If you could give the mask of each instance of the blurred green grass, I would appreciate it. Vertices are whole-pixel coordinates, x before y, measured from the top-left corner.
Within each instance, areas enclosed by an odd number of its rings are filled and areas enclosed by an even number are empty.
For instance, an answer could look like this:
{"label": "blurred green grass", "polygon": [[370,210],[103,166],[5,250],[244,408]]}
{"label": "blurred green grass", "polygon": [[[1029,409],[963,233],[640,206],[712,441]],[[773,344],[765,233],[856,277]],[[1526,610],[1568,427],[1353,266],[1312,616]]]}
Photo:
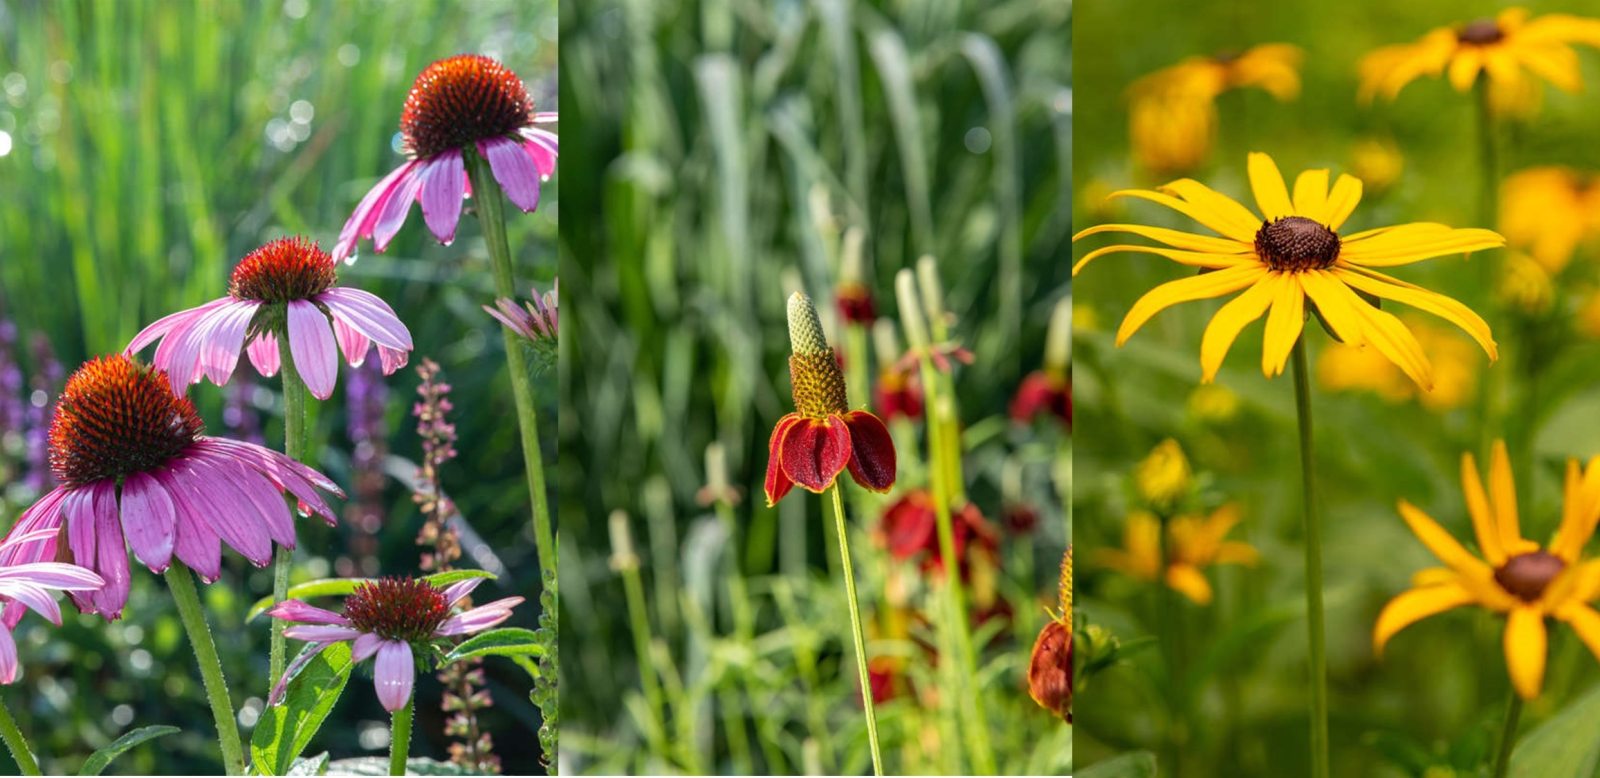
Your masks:
{"label": "blurred green grass", "polygon": [[[1241,501],[1246,521],[1233,534],[1258,546],[1265,560],[1257,570],[1221,570],[1217,603],[1186,615],[1192,655],[1215,650],[1214,663],[1196,683],[1197,714],[1207,726],[1191,731],[1190,773],[1278,776],[1302,771],[1306,738],[1298,480],[1290,377],[1267,381],[1259,372],[1261,324],[1245,328],[1217,382],[1242,398],[1242,411],[1230,421],[1205,420],[1187,404],[1199,377],[1198,343],[1216,302],[1183,305],[1163,313],[1119,350],[1109,334],[1140,292],[1185,273],[1160,259],[1128,255],[1101,260],[1075,281],[1075,302],[1099,323],[1076,333],[1076,495],[1079,602],[1082,612],[1129,638],[1151,633],[1140,614],[1146,588],[1090,564],[1095,549],[1120,544],[1122,520],[1132,505],[1125,478],[1133,463],[1165,436],[1177,437],[1206,476],[1201,502]],[[1494,13],[1502,4],[1482,2],[1211,4],[1204,9],[1169,0],[1080,5],[1077,21],[1075,154],[1076,225],[1129,221],[1188,228],[1154,205],[1106,206],[1089,193],[1161,183],[1130,168],[1124,91],[1135,78],[1188,57],[1279,41],[1305,49],[1301,98],[1283,105],[1255,89],[1231,92],[1219,98],[1220,134],[1208,164],[1192,176],[1249,204],[1245,152],[1268,151],[1288,176],[1314,166],[1350,173],[1352,144],[1366,137],[1393,139],[1405,159],[1404,175],[1388,193],[1367,195],[1349,225],[1352,230],[1418,220],[1479,227],[1479,174],[1473,100],[1434,78],[1414,81],[1394,103],[1360,107],[1355,98],[1358,57],[1378,46],[1414,40],[1431,28]],[[1403,525],[1393,506],[1402,497],[1426,509],[1459,537],[1469,537],[1458,479],[1460,453],[1478,448],[1476,403],[1439,415],[1408,402],[1390,406],[1370,394],[1327,393],[1317,388],[1314,403],[1324,510],[1334,774],[1415,775],[1426,765],[1471,764],[1493,746],[1507,688],[1497,619],[1463,611],[1424,621],[1392,641],[1381,663],[1370,652],[1371,629],[1378,609],[1432,559]],[[1588,422],[1599,399],[1591,370],[1600,349],[1571,332],[1573,300],[1599,276],[1591,246],[1558,285],[1558,313],[1529,325],[1496,329],[1512,408],[1507,435],[1532,439],[1536,461],[1517,461],[1524,532],[1544,539],[1559,517],[1561,460],[1600,453],[1600,429]],[[1159,747],[1163,688],[1154,651],[1084,688],[1078,706],[1077,747],[1086,766],[1123,749]],[[1544,164],[1600,169],[1600,151],[1591,140],[1600,120],[1600,53],[1581,49],[1585,93],[1570,96],[1547,88],[1542,111],[1527,125],[1507,128],[1501,173]],[[1553,628],[1547,690],[1523,721],[1536,727],[1600,680],[1600,673],[1574,635]],[[1446,257],[1397,270],[1396,276],[1450,294],[1484,313],[1490,297],[1474,258]],[[1533,386],[1521,347],[1531,332],[1553,345],[1538,362],[1537,404],[1523,408]],[[1530,2],[1531,11],[1600,14],[1600,3]],[[1330,343],[1314,321],[1305,329],[1313,361]],[[1487,359],[1474,357],[1481,382]],[[1107,245],[1095,238],[1078,251]]]}
{"label": "blurred green grass", "polygon": [[[563,277],[569,293],[562,342],[561,464],[564,766],[581,772],[730,771],[747,757],[771,772],[869,769],[837,577],[832,577],[821,506],[796,494],[774,509],[763,508],[760,485],[772,423],[788,410],[784,300],[794,290],[808,290],[831,321],[841,232],[854,225],[866,231],[867,277],[881,316],[893,314],[892,276],[925,252],[936,256],[957,332],[979,361],[957,372],[973,498],[996,520],[1003,469],[1027,468],[1028,497],[1050,507],[1051,440],[1010,428],[1004,409],[1023,374],[1040,366],[1046,322],[1067,281],[1070,3],[716,1],[665,5],[625,0],[562,4],[564,119],[583,130],[564,138],[568,218],[561,229]],[[1070,732],[1036,709],[1018,684],[1066,536],[1058,509],[1047,507],[1041,535],[1006,548],[1002,587],[1019,614],[996,652],[986,655],[985,685],[998,752],[1007,771],[1061,770]],[[644,569],[653,643],[648,663],[684,705],[667,735],[685,751],[674,763],[652,753],[621,581],[608,564],[612,511],[630,526]],[[917,744],[919,713],[903,703],[880,708],[889,770],[948,769],[947,754]],[[867,534],[884,502],[869,495],[853,504],[859,575],[868,600],[882,587],[887,565]],[[703,452],[714,442],[725,452],[729,480],[744,500],[724,521],[695,498],[708,479]],[[750,642],[725,634],[727,608],[754,607],[758,630]],[[728,727],[742,727],[771,749],[743,758]],[[749,600],[730,595],[729,558],[748,576]]]}
{"label": "blurred green grass", "polygon": [[[294,0],[239,3],[194,0],[183,2],[0,2],[0,128],[13,142],[0,164],[0,307],[27,339],[42,333],[69,371],[87,356],[119,350],[145,322],[222,295],[233,263],[251,249],[285,233],[309,233],[327,249],[365,189],[403,160],[393,146],[403,99],[417,71],[434,59],[470,50],[498,55],[527,81],[542,109],[554,109],[557,21],[553,3],[361,0],[328,4]],[[417,352],[439,361],[454,388],[461,457],[445,469],[445,486],[484,545],[471,545],[461,565],[482,566],[489,550],[506,570],[486,593],[523,594],[531,600],[513,621],[532,628],[538,583],[516,436],[497,326],[478,307],[492,298],[488,257],[475,224],[450,248],[436,245],[415,211],[386,255],[364,246],[360,262],[340,269],[342,283],[373,291],[392,303],[415,336]],[[164,774],[217,770],[212,726],[170,601],[154,576],[137,571],[127,618],[112,627],[74,615],[58,630],[30,617],[18,632],[26,678],[3,691],[49,770],[74,770],[86,754],[132,726],[161,723],[182,726],[186,732],[130,752],[112,769]],[[271,589],[270,576],[230,556],[222,584],[205,589],[236,703],[244,705],[245,738],[266,693],[267,625],[238,623],[246,604]],[[331,531],[304,521],[295,577],[348,573],[373,564],[387,574],[416,570],[415,534],[422,522],[404,488],[391,480],[380,497],[384,520],[372,558],[349,558],[349,524]],[[497,704],[487,723],[509,772],[538,772],[537,719],[521,669],[486,665]],[[387,720],[364,681],[357,683],[311,748],[341,757],[374,753]],[[510,224],[522,283],[550,284],[559,197],[552,180],[538,212]],[[337,395],[317,412],[318,465],[342,485],[352,483],[344,397],[348,372]],[[415,460],[419,449],[409,411],[417,378],[409,368],[393,376],[384,419],[390,453]],[[429,679],[420,684],[414,754],[444,757],[438,683]],[[269,442],[282,440],[277,394],[260,388],[252,398]],[[207,385],[191,392],[218,434],[224,393]],[[8,523],[32,497],[10,485],[0,513]],[[556,398],[546,391],[539,400],[551,415]]]}

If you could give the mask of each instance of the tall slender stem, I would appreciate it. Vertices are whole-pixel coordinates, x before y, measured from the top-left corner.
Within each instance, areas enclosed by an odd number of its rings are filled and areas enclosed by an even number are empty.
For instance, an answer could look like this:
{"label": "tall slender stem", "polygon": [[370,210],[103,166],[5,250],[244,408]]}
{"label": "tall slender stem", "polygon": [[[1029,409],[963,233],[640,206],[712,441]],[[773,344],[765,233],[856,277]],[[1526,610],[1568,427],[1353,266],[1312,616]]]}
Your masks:
{"label": "tall slender stem", "polygon": [[29,776],[37,776],[42,774],[35,758],[24,737],[3,701],[0,701],[0,735],[22,774]]}
{"label": "tall slender stem", "polygon": [[[1493,108],[1490,97],[1487,73],[1480,75],[1475,87],[1475,98],[1480,172],[1479,227],[1490,228],[1497,224],[1499,209],[1499,152]],[[1501,401],[1506,370],[1486,371],[1479,394],[1479,455],[1487,458],[1493,440],[1500,435],[1502,407]],[[1486,296],[1484,310],[1491,326],[1500,327],[1504,321],[1496,292],[1501,274],[1501,251],[1492,249],[1478,254],[1480,286]]]}
{"label": "tall slender stem", "polygon": [[647,737],[656,751],[665,758],[670,757],[670,749],[665,741],[666,715],[664,697],[660,684],[650,660],[652,639],[646,605],[646,601],[637,559],[630,550],[625,558],[615,562],[623,578],[639,675],[646,702],[653,718]]}
{"label": "tall slender stem", "polygon": [[1168,736],[1170,775],[1175,778],[1181,775],[1186,737],[1185,671],[1180,649],[1184,639],[1181,628],[1178,592],[1168,584],[1167,577],[1171,565],[1172,553],[1170,530],[1170,511],[1162,510],[1158,512],[1159,530],[1159,564],[1157,569],[1155,585],[1159,623],[1163,625],[1160,643],[1167,667],[1170,692],[1168,700],[1169,708]]}
{"label": "tall slender stem", "polygon": [[[501,328],[521,434],[521,442],[531,499],[536,548],[541,570],[555,570],[555,544],[545,485],[545,477],[532,384],[522,345],[511,330]],[[511,255],[506,233],[503,196],[498,184],[492,177],[486,161],[476,152],[470,150],[465,153],[477,214],[482,225],[492,263],[496,296],[510,299],[516,292]]]}
{"label": "tall slender stem", "polygon": [[244,775],[244,761],[240,738],[220,660],[202,609],[190,569],[175,557],[164,575],[178,609],[181,621],[194,651],[206,693],[218,731],[218,737],[226,774],[232,776]]}
{"label": "tall slender stem", "polygon": [[[292,459],[303,462],[305,458],[306,388],[293,361],[287,330],[277,333],[284,404],[285,454]],[[270,687],[275,687],[286,667],[286,643],[284,632],[287,625],[283,620],[273,619],[271,625],[271,638],[269,654]],[[279,545],[275,550],[273,572],[273,597],[275,603],[284,601],[287,596],[292,550]]]}
{"label": "tall slender stem", "polygon": [[1311,777],[1326,778],[1329,774],[1328,707],[1327,694],[1321,528],[1316,498],[1312,417],[1305,337],[1301,336],[1294,348],[1294,384],[1299,433],[1299,450],[1302,475],[1305,542],[1305,588],[1307,607],[1309,669],[1310,677],[1310,741]]}
{"label": "tall slender stem", "polygon": [[389,776],[406,776],[410,739],[411,741],[414,700],[414,694],[402,707],[392,713],[391,725]]}
{"label": "tall slender stem", "polygon": [[1507,776],[1511,756],[1514,749],[1519,721],[1523,705],[1522,699],[1513,689],[1510,693],[1499,743],[1494,769],[1492,774],[1493,778],[1503,778]]}
{"label": "tall slender stem", "polygon": [[880,776],[884,775],[879,742],[875,710],[861,619],[848,543],[848,530],[839,486],[836,482],[829,490],[833,510],[852,629],[860,687],[866,718],[871,756],[875,775]]}

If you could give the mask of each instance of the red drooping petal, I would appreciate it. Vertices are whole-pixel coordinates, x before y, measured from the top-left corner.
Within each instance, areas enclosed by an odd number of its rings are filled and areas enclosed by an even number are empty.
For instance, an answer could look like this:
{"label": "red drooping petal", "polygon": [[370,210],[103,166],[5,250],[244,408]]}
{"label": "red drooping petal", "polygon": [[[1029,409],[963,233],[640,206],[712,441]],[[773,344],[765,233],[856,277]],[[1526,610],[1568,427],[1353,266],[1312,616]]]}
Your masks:
{"label": "red drooping petal", "polygon": [[936,518],[934,507],[927,492],[921,489],[910,491],[889,507],[883,515],[881,524],[885,546],[895,559],[907,560],[926,550],[938,548],[935,538]]}
{"label": "red drooping petal", "polygon": [[886,492],[893,486],[896,476],[896,454],[893,440],[883,422],[870,412],[857,410],[844,415],[844,422],[849,431],[852,454],[847,464],[854,480],[863,487],[876,492]]}
{"label": "red drooping petal", "polygon": [[768,507],[773,506],[790,491],[794,483],[783,471],[781,464],[781,453],[780,444],[787,429],[801,419],[797,414],[791,413],[781,418],[775,426],[769,441],[769,459],[764,486]]}
{"label": "red drooping petal", "polygon": [[794,482],[812,492],[820,493],[832,485],[838,475],[852,459],[852,435],[843,419],[834,415],[823,419],[800,418],[787,429],[779,443],[783,471]]}

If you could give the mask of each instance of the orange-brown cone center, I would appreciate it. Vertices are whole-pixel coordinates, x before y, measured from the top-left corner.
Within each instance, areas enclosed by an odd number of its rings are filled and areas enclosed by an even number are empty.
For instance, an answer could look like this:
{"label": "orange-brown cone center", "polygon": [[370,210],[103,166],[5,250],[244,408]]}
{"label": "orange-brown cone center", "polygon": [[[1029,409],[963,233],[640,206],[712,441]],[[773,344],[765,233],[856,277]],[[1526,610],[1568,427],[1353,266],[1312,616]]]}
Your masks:
{"label": "orange-brown cone center", "polygon": [[450,606],[441,590],[420,579],[387,577],[359,585],[344,603],[344,613],[356,629],[390,639],[412,643],[429,641],[449,614]]}
{"label": "orange-brown cone center", "polygon": [[419,74],[407,98],[400,125],[406,152],[414,158],[426,158],[447,150],[467,147],[479,140],[506,135],[531,124],[534,111],[533,100],[516,74],[493,59],[479,55],[460,55],[433,62]]}
{"label": "orange-brown cone center", "polygon": [[277,239],[253,251],[238,263],[230,278],[229,292],[235,299],[277,303],[308,299],[333,287],[337,283],[336,262],[313,241],[298,237]]}
{"label": "orange-brown cone center", "polygon": [[125,476],[157,468],[187,449],[204,431],[203,423],[191,400],[174,394],[165,374],[119,354],[90,360],[68,379],[49,432],[51,469],[57,480],[69,486]]}

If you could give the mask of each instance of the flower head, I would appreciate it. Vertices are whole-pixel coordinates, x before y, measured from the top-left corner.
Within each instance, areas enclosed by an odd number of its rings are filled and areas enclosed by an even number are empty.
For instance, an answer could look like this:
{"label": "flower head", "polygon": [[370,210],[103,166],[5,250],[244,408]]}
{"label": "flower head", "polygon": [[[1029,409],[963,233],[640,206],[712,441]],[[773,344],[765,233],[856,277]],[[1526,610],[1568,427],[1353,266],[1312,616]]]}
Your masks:
{"label": "flower head", "polygon": [[0,683],[9,684],[15,680],[18,667],[17,649],[11,631],[24,614],[24,609],[31,609],[57,626],[62,623],[61,612],[50,590],[71,591],[94,591],[106,583],[98,574],[79,566],[52,561],[36,561],[39,557],[30,553],[29,545],[52,539],[59,533],[55,528],[45,527],[18,532],[14,529],[0,544],[0,603],[4,603],[0,626]]}
{"label": "flower head", "polygon": [[11,562],[41,562],[62,557],[93,571],[106,581],[103,589],[70,595],[81,611],[118,619],[129,590],[128,549],[153,572],[165,571],[174,555],[209,582],[219,578],[223,542],[260,567],[271,561],[273,543],[293,549],[296,535],[284,492],[296,496],[302,513],[321,515],[330,526],[337,521],[318,489],[342,496],[337,486],[323,475],[279,453],[256,445],[207,436],[191,401],[172,392],[167,375],[122,355],[101,357],[84,364],[66,383],[50,432],[50,465],[60,485],[23,512],[11,532],[32,537],[35,530],[54,530],[20,546]]}
{"label": "flower head", "polygon": [[1073,690],[1073,623],[1072,600],[1072,550],[1070,545],[1063,557],[1061,568],[1060,591],[1061,610],[1042,629],[1032,650],[1028,672],[1028,684],[1030,695],[1038,705],[1070,722]]}
{"label": "flower head", "polygon": [[769,507],[786,495],[795,484],[818,494],[826,490],[847,467],[855,482],[873,491],[886,492],[893,486],[896,470],[894,443],[881,419],[866,410],[849,410],[844,376],[833,349],[828,344],[814,305],[805,295],[796,292],[788,301],[788,320],[791,345],[790,367],[793,399],[796,411],[783,416],[775,426],[769,442],[769,463],[765,480],[765,490]]}
{"label": "flower head", "polygon": [[414,344],[408,330],[388,304],[368,291],[336,286],[336,262],[313,242],[303,238],[281,238],[256,249],[239,262],[231,276],[228,296],[164,317],[142,330],[124,350],[129,356],[160,340],[153,363],[170,376],[173,390],[181,395],[189,385],[205,378],[220,386],[228,383],[244,350],[262,376],[274,376],[280,368],[279,336],[287,334],[293,364],[313,395],[322,400],[331,397],[336,382],[339,351],[351,366],[361,366],[375,344],[386,375],[405,365]]}
{"label": "flower head", "polygon": [[1134,469],[1133,480],[1139,495],[1152,507],[1165,510],[1177,505],[1189,491],[1193,482],[1191,469],[1183,450],[1176,440],[1168,438],[1156,446]]}
{"label": "flower head", "polygon": [[1203,271],[1198,275],[1161,284],[1136,301],[1116,335],[1119,346],[1156,314],[1174,304],[1243,292],[1219,309],[1203,335],[1200,351],[1203,382],[1213,380],[1234,340],[1247,324],[1267,315],[1262,368],[1268,378],[1282,373],[1302,331],[1308,304],[1341,342],[1376,349],[1425,389],[1432,384],[1431,365],[1414,335],[1393,315],[1367,300],[1369,296],[1405,303],[1446,319],[1471,335],[1492,359],[1498,354],[1487,323],[1457,301],[1377,271],[1444,255],[1502,246],[1505,242],[1496,232],[1480,229],[1455,229],[1435,223],[1416,223],[1343,234],[1338,232],[1360,200],[1362,183],[1345,174],[1329,189],[1327,170],[1306,170],[1294,181],[1293,198],[1273,159],[1263,153],[1249,155],[1249,177],[1261,215],[1192,179],[1180,179],[1157,190],[1128,190],[1114,195],[1140,198],[1166,206],[1221,234],[1217,237],[1133,224],[1103,224],[1079,232],[1074,240],[1105,232],[1126,232],[1155,240],[1166,246],[1112,245],[1089,252],[1075,265],[1074,274],[1101,256],[1116,252],[1154,254]]}
{"label": "flower head", "polygon": [[1143,168],[1161,173],[1193,169],[1205,160],[1215,138],[1217,121],[1215,99],[1224,92],[1237,88],[1254,87],[1263,89],[1282,102],[1294,99],[1300,91],[1298,68],[1303,52],[1288,44],[1265,44],[1240,52],[1192,57],[1143,77],[1130,86],[1130,135],[1135,156]]}
{"label": "flower head", "polygon": [[1037,370],[1024,378],[1009,406],[1009,414],[1015,423],[1027,424],[1043,413],[1054,416],[1070,428],[1072,423],[1071,381],[1069,377],[1059,371],[1051,370]]}
{"label": "flower head", "polygon": [[468,579],[441,589],[423,579],[392,577],[361,582],[345,600],[340,614],[293,599],[276,604],[266,612],[274,618],[295,623],[283,631],[287,637],[312,643],[313,650],[303,653],[286,672],[271,695],[270,704],[279,704],[291,676],[333,642],[351,642],[353,661],[360,662],[376,655],[373,680],[380,702],[393,713],[410,702],[416,674],[416,652],[425,651],[438,641],[479,632],[505,621],[524,597],[509,597],[460,612],[454,610],[483,579]]}
{"label": "flower head", "polygon": [[[943,571],[943,560],[937,533],[937,516],[932,496],[925,489],[916,489],[906,493],[883,511],[878,540],[896,560],[916,561],[924,572]],[[999,535],[994,525],[987,520],[975,504],[968,502],[951,514],[953,547],[964,580],[971,570],[975,555],[984,554],[992,558],[998,553]]]}
{"label": "flower head", "polygon": [[1557,273],[1566,267],[1580,244],[1600,237],[1600,181],[1593,174],[1556,166],[1527,168],[1507,177],[1501,185],[1499,227],[1509,246],[1524,251],[1548,273]]}
{"label": "flower head", "polygon": [[558,280],[549,292],[540,295],[536,288],[532,292],[530,301],[519,306],[516,301],[506,298],[497,299],[495,308],[483,306],[484,310],[517,335],[535,344],[554,344],[559,336]]}
{"label": "flower head", "polygon": [[1542,79],[1567,92],[1578,92],[1582,86],[1580,64],[1571,44],[1600,45],[1600,21],[1566,14],[1550,14],[1530,20],[1527,9],[1507,8],[1496,16],[1432,30],[1416,42],[1382,47],[1365,56],[1360,65],[1361,83],[1359,95],[1366,102],[1379,95],[1392,101],[1407,84],[1420,77],[1445,75],[1455,91],[1464,92],[1473,87],[1481,72],[1488,83],[1491,104],[1503,112],[1525,112],[1538,102],[1537,80]]}
{"label": "flower head", "polygon": [[877,383],[874,389],[874,406],[886,421],[892,421],[897,415],[914,421],[923,417],[925,398],[918,375],[893,364],[879,370]]}
{"label": "flower head", "polygon": [[1600,658],[1600,615],[1588,603],[1600,594],[1600,560],[1585,560],[1581,553],[1600,520],[1600,457],[1581,468],[1576,460],[1569,460],[1566,468],[1563,511],[1558,529],[1547,546],[1524,538],[1520,530],[1512,470],[1504,441],[1496,441],[1492,451],[1487,492],[1472,454],[1462,454],[1461,479],[1479,554],[1471,553],[1429,516],[1405,500],[1399,502],[1399,513],[1413,532],[1444,565],[1419,571],[1413,578],[1413,588],[1392,599],[1381,612],[1374,627],[1374,647],[1380,654],[1388,640],[1402,629],[1422,619],[1463,605],[1475,605],[1507,616],[1503,642],[1508,671],[1515,691],[1526,700],[1539,696],[1546,662],[1547,618],[1569,623],[1592,652]]}
{"label": "flower head", "polygon": [[1099,564],[1142,580],[1153,581],[1159,579],[1200,606],[1210,604],[1214,591],[1202,571],[1207,567],[1223,564],[1255,565],[1259,558],[1258,552],[1248,543],[1224,540],[1240,518],[1238,505],[1225,504],[1207,516],[1181,515],[1171,520],[1168,530],[1168,561],[1165,572],[1161,571],[1161,522],[1152,514],[1140,510],[1129,516],[1124,526],[1124,547],[1120,549],[1103,549],[1097,554]]}
{"label": "flower head", "polygon": [[553,174],[558,153],[557,135],[536,125],[556,122],[557,114],[535,112],[533,100],[516,74],[495,60],[481,55],[460,55],[433,62],[419,74],[407,98],[401,121],[402,146],[410,160],[384,178],[364,197],[342,229],[332,254],[336,261],[354,262],[356,243],[362,238],[372,238],[378,252],[384,251],[405,220],[413,202],[421,202],[425,223],[438,240],[447,244],[454,240],[464,198],[471,194],[463,154],[481,154],[508,199],[525,212],[536,210],[541,182]]}
{"label": "flower head", "polygon": [[875,302],[870,289],[865,284],[858,282],[843,282],[838,285],[836,293],[836,303],[840,316],[845,322],[870,326],[877,318]]}

